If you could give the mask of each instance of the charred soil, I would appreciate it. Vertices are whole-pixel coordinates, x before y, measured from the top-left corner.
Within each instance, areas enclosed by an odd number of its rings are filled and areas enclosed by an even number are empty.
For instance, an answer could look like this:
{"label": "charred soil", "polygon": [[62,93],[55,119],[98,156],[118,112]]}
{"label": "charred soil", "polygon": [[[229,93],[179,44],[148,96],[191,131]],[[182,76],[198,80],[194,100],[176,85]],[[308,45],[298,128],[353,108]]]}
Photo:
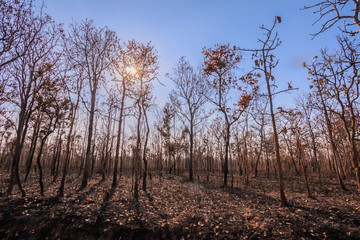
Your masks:
{"label": "charred soil", "polygon": [[[45,196],[40,196],[37,178],[34,174],[25,185],[27,195],[24,199],[17,190],[10,196],[0,196],[0,239],[360,239],[360,196],[353,184],[348,181],[349,191],[341,191],[334,180],[328,179],[321,185],[314,180],[310,185],[314,198],[308,198],[301,177],[287,178],[286,193],[289,203],[289,207],[279,207],[276,179],[261,177],[252,179],[247,186],[240,178],[233,181],[233,187],[221,188],[221,176],[211,176],[208,182],[204,176],[199,176],[196,182],[188,182],[183,176],[167,175],[163,176],[160,183],[158,178],[149,178],[147,192],[141,191],[137,200],[133,198],[131,177],[123,176],[116,188],[111,188],[111,179],[101,182],[99,177],[93,177],[85,190],[77,191],[81,182],[75,175],[68,177],[64,198],[57,197],[59,182],[46,182]],[[6,183],[2,181],[2,192]]]}

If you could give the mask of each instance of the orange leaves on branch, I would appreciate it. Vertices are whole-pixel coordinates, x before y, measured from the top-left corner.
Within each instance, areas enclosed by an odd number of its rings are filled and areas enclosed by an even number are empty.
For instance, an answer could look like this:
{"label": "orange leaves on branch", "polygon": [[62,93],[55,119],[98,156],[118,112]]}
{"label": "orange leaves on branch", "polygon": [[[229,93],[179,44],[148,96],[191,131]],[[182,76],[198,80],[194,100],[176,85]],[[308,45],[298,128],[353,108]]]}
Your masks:
{"label": "orange leaves on branch", "polygon": [[269,73],[266,73],[266,77],[271,80],[274,81],[275,80],[274,76]]}
{"label": "orange leaves on branch", "polygon": [[252,96],[250,94],[246,93],[244,93],[241,97],[238,103],[238,107],[239,105],[242,109],[246,109],[249,104],[249,103],[252,98]]}
{"label": "orange leaves on branch", "polygon": [[[209,48],[203,48],[204,60],[204,74],[208,76],[212,76],[212,79],[208,81],[209,86],[217,90],[215,92],[214,102],[216,102],[218,109],[231,119],[231,124],[238,120],[241,115],[249,105],[251,100],[258,89],[257,83],[259,78],[261,77],[260,73],[254,73],[250,72],[240,77],[236,77],[234,72],[237,68],[237,64],[240,62],[242,57],[235,46],[231,48],[229,44],[225,45],[215,45],[215,49]],[[225,98],[231,90],[235,91],[238,98],[233,102],[233,106],[229,108],[225,103],[229,100]],[[256,59],[255,64],[259,66],[263,64],[260,59]]]}
{"label": "orange leaves on branch", "polygon": [[240,62],[242,56],[238,54],[236,50],[236,46],[233,46],[233,48],[230,48],[229,44],[225,45],[215,45],[215,49],[209,48],[204,48],[202,52],[204,55],[204,66],[205,64],[204,70],[203,68],[205,74],[210,76],[214,73],[221,74],[225,73],[236,67],[236,64]]}

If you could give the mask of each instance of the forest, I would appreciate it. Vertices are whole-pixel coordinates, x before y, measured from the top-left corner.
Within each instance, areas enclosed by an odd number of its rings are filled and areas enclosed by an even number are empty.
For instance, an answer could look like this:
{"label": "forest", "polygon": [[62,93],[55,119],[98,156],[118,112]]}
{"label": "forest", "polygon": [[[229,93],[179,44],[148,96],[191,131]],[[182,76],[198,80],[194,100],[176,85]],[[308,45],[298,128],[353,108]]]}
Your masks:
{"label": "forest", "polygon": [[[276,69],[280,62],[276,55],[278,47],[283,43],[277,29],[285,19],[277,15],[259,27],[257,49],[223,43],[201,48],[204,60],[194,67],[185,56],[180,58],[166,77],[173,87],[163,107],[157,104],[154,89],[162,81],[159,77],[159,55],[153,42],[123,41],[117,33],[88,19],[68,25],[58,23],[32,0],[0,0],[0,239],[360,239],[360,112],[360,47],[357,35],[360,30],[360,0],[318,0],[298,11],[310,11],[318,17],[319,32],[308,31],[316,37],[331,29],[338,29],[337,50],[321,49],[319,54],[313,56],[312,62],[302,63],[307,74],[307,93],[295,98],[293,107],[283,107],[276,98],[284,94],[291,96],[300,89],[289,81],[285,90],[277,87]],[[243,64],[245,55],[250,56],[251,64]]]}

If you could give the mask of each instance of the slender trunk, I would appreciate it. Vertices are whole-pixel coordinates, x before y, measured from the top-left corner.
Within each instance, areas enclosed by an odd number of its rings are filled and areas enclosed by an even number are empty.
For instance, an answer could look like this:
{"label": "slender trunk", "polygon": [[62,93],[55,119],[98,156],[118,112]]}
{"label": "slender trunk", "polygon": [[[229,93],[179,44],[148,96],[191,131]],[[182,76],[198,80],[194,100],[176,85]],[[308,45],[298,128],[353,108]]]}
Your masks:
{"label": "slender trunk", "polygon": [[[70,127],[67,137],[66,149],[65,152],[65,161],[63,167],[61,183],[59,189],[59,196],[62,197],[64,196],[64,190],[66,177],[70,160],[70,153],[71,147],[70,147],[72,140],[72,135],[75,121],[78,107],[80,100],[80,94],[78,91],[78,94],[75,106],[74,107],[74,111],[71,118]],[[81,85],[80,88],[81,90]]]}
{"label": "slender trunk", "polygon": [[140,162],[141,141],[141,129],[140,129],[142,114],[142,110],[140,104],[140,100],[138,100],[137,105],[138,105],[139,115],[137,121],[137,137],[135,153],[134,172],[135,173],[134,186],[134,199],[137,200],[138,200],[139,195],[138,190],[139,180]]}
{"label": "slender trunk", "polygon": [[22,144],[21,144],[23,137],[24,139],[23,135],[26,134],[25,129],[24,131],[25,120],[25,116],[26,106],[22,103],[21,108],[19,115],[19,120],[17,130],[16,140],[15,145],[14,154],[11,167],[11,174],[10,179],[7,190],[7,194],[10,195],[12,192],[15,181],[17,182],[19,190],[21,191],[22,197],[26,197],[26,194],[22,187],[19,174],[19,163],[21,155],[22,148]]}
{"label": "slender trunk", "polygon": [[192,119],[191,118],[190,127],[190,132],[189,137],[190,143],[190,147],[189,152],[190,150],[189,157],[189,181],[193,182],[193,155],[194,139],[194,132]]}
{"label": "slender trunk", "polygon": [[[123,162],[125,155],[126,151],[125,153],[124,143],[125,144],[124,138],[125,140],[125,131],[122,131],[122,140],[123,138],[121,145],[121,149],[120,164],[120,168],[119,173],[120,171],[120,177],[122,176],[123,166]],[[125,128],[125,124],[126,118],[124,115],[123,122],[123,129]]]}
{"label": "slender trunk", "polygon": [[270,165],[269,154],[266,150],[266,177],[269,178],[270,176]]}
{"label": "slender trunk", "polygon": [[38,138],[40,122],[40,114],[39,114],[36,121],[34,128],[33,135],[29,152],[26,162],[26,171],[25,175],[24,182],[26,182],[31,168],[35,152],[37,142]]}
{"label": "slender trunk", "polygon": [[146,155],[147,151],[146,150],[148,142],[149,134],[150,131],[146,109],[144,109],[144,105],[143,104],[144,118],[145,116],[146,129],[145,140],[143,150],[143,161],[144,165],[143,178],[143,191],[147,192],[146,191],[146,187],[147,173],[148,163]]}
{"label": "slender trunk", "polygon": [[55,158],[56,156],[56,161],[55,161],[56,163],[54,175],[52,183],[53,182],[55,182],[58,176],[59,170],[60,160],[62,148],[62,140],[60,137],[59,147],[58,149]]}
{"label": "slender trunk", "polygon": [[120,150],[120,146],[122,130],[122,125],[124,108],[126,92],[125,79],[123,79],[122,84],[122,95],[120,109],[119,120],[117,137],[115,155],[115,160],[113,174],[113,178],[112,187],[116,187],[117,183],[117,174],[119,162]]}
{"label": "slender trunk", "polygon": [[40,147],[38,155],[36,160],[39,172],[39,178],[40,192],[41,196],[44,196],[44,192],[43,177],[41,161],[41,157],[44,145],[48,135],[47,135],[42,138]]}
{"label": "slender trunk", "polygon": [[94,88],[91,92],[91,106],[89,116],[88,137],[87,142],[87,146],[85,159],[85,163],[83,176],[82,183],[80,189],[81,190],[87,187],[89,176],[90,178],[91,156],[91,151],[92,141],[93,129],[95,110],[96,90],[96,86],[94,86]]}
{"label": "slender trunk", "polygon": [[284,136],[285,142],[289,152],[291,161],[294,167],[295,173],[298,177],[299,173],[299,171],[296,165],[294,157],[294,153],[292,147],[292,143],[293,145],[292,141],[287,139],[285,133]]}
{"label": "slender trunk", "polygon": [[[266,75],[266,80],[268,93],[270,106],[270,110],[272,123],[273,131],[273,136],[275,147],[276,160],[279,184],[280,204],[280,206],[287,206],[288,204],[285,196],[284,189],[282,166],[280,156],[280,150],[278,136],[276,125],[275,116],[273,108],[272,95],[270,84],[270,80],[268,75]],[[266,66],[265,64],[265,71],[267,74]]]}
{"label": "slender trunk", "polygon": [[303,172],[304,179],[307,191],[307,194],[309,198],[313,198],[312,197],[308,181],[307,169],[307,165],[306,167],[303,160],[302,146],[301,141],[300,139],[297,139],[297,144],[296,142],[297,149],[298,159],[301,165]]}
{"label": "slender trunk", "polygon": [[340,175],[339,162],[337,161],[340,161],[339,156],[339,154],[334,140],[333,135],[331,124],[327,109],[323,98],[322,93],[319,87],[318,88],[320,94],[320,98],[322,106],[322,108],[325,119],[328,135],[331,149],[333,154],[334,163],[336,164],[336,168],[335,173],[336,171],[338,181],[340,186],[342,190],[346,190],[346,188]]}
{"label": "slender trunk", "polygon": [[310,131],[311,141],[313,155],[315,164],[316,164],[320,186],[322,185],[321,167],[317,156],[317,150],[315,138],[315,133],[314,135],[313,129],[311,124],[310,119],[307,119],[308,125]]}
{"label": "slender trunk", "polygon": [[224,188],[227,187],[228,175],[228,161],[229,155],[230,137],[230,124],[227,124],[226,129],[226,137],[225,142],[226,140],[225,151],[224,168],[224,179],[223,186]]}
{"label": "slender trunk", "polygon": [[255,175],[254,177],[256,178],[258,174],[258,165],[260,161],[261,156],[263,148],[263,137],[264,139],[263,132],[263,125],[261,126],[260,135],[260,143],[259,152],[256,154],[257,158],[256,156],[255,171]]}
{"label": "slender trunk", "polygon": [[[357,116],[355,114],[352,105],[350,107],[351,118],[351,122],[350,129],[351,133],[349,137],[350,137],[351,155],[351,160],[352,166],[354,170],[356,178],[356,182],[358,189],[359,192],[360,190],[360,177],[359,158],[359,154],[356,145],[356,120]],[[349,100],[348,100],[349,102],[351,101]]]}
{"label": "slender trunk", "polygon": [[97,155],[95,149],[95,144],[94,142],[92,146],[91,161],[91,169],[90,173],[91,172],[90,176],[92,176],[94,172],[95,168],[96,156]]}
{"label": "slender trunk", "polygon": [[108,141],[107,139],[106,142],[102,147],[102,150],[100,154],[101,168],[101,182],[105,181],[106,177],[106,163],[108,159],[109,155],[109,150],[107,149]]}
{"label": "slender trunk", "polygon": [[106,167],[107,163],[109,160],[109,154],[110,156],[109,147],[110,138],[111,122],[112,122],[111,118],[112,106],[112,102],[111,105],[109,107],[108,120],[107,124],[107,128],[106,141],[104,145],[103,150],[101,161],[102,162],[101,166],[101,170],[102,180],[100,181],[105,181],[106,175]]}
{"label": "slender trunk", "polygon": [[244,159],[243,163],[244,162],[245,183],[247,186],[249,183],[249,174],[248,157],[247,140],[246,141],[247,136],[245,134],[244,141],[244,149],[243,151]]}
{"label": "slender trunk", "polygon": [[54,176],[55,174],[57,158],[57,154],[61,145],[61,138],[60,131],[61,133],[61,128],[59,128],[58,131],[58,137],[56,142],[56,146],[54,148],[52,160],[51,165],[51,175]]}

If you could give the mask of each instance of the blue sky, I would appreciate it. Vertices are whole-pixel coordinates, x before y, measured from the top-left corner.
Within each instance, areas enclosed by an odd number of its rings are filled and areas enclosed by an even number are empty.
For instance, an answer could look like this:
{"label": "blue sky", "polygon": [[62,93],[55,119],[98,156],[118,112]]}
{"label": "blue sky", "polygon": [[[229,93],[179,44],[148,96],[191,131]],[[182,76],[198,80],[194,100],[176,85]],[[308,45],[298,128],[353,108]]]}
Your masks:
{"label": "blue sky", "polygon": [[[77,22],[86,18],[93,19],[97,26],[107,26],[118,34],[123,41],[134,39],[140,42],[147,42],[151,41],[157,50],[160,57],[160,65],[159,80],[168,86],[156,86],[155,94],[160,107],[164,104],[172,86],[164,75],[171,71],[180,57],[185,56],[195,66],[204,61],[201,51],[204,46],[211,47],[217,43],[223,44],[227,43],[245,48],[254,48],[258,46],[257,39],[263,35],[259,28],[262,23],[266,26],[270,26],[275,16],[281,16],[283,21],[277,28],[282,44],[275,53],[280,62],[275,74],[279,89],[286,88],[288,82],[292,82],[293,87],[300,87],[299,92],[307,91],[306,72],[301,66],[302,62],[312,60],[313,56],[317,55],[320,49],[326,47],[330,49],[334,48],[336,43],[335,35],[339,32],[334,29],[323,34],[312,40],[310,34],[319,30],[320,24],[312,26],[318,16],[314,15],[311,10],[303,11],[299,10],[304,6],[315,2],[311,0],[212,0],[78,0],[44,0],[46,11],[59,23],[67,25],[72,22]],[[292,103],[298,93],[286,94],[278,97],[277,105],[285,107]]]}

